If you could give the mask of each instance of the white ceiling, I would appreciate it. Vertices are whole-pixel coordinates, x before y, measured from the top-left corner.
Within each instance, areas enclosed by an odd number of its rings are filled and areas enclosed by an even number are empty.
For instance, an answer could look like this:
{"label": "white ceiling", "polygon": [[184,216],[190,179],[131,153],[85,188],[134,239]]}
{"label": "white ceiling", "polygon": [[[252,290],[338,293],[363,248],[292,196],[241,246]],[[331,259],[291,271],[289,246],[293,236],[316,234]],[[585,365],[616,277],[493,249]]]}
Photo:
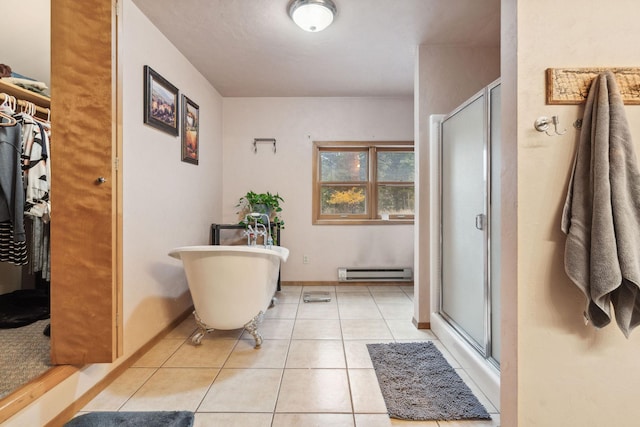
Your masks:
{"label": "white ceiling", "polygon": [[500,30],[500,0],[335,0],[338,12],[333,24],[323,32],[311,33],[299,29],[287,15],[288,0],[132,0],[138,7],[214,86],[224,97],[295,96],[401,96],[413,94],[416,47],[421,44],[455,44],[477,46],[499,46]]}

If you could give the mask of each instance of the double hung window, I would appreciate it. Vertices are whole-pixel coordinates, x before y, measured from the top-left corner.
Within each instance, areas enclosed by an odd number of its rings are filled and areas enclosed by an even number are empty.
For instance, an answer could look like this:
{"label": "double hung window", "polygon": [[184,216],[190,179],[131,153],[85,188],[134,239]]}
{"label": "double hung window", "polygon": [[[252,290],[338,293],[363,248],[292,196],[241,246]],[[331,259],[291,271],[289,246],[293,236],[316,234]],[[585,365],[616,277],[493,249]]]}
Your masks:
{"label": "double hung window", "polygon": [[313,224],[356,224],[379,223],[403,223],[412,222],[414,217],[414,174],[415,168],[413,142],[318,142],[314,143],[313,176]]}

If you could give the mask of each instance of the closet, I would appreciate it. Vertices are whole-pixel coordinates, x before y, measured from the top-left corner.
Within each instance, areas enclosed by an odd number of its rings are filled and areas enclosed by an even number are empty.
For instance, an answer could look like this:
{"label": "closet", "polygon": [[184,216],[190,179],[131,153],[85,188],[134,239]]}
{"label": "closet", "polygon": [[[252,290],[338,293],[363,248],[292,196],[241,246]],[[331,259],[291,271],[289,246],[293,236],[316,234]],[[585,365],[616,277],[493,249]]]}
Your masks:
{"label": "closet", "polygon": [[90,8],[74,0],[58,0],[51,3],[51,121],[56,143],[52,148],[52,198],[55,204],[51,229],[51,359],[54,367],[47,376],[15,396],[11,395],[1,402],[0,423],[87,363],[112,362],[122,353],[121,315],[122,295],[120,287],[122,272],[120,267],[122,226],[121,222],[121,171],[118,167],[118,153],[121,149],[121,118],[117,100],[121,89],[117,84],[116,10],[111,0],[96,0]]}
{"label": "closet", "polygon": [[[4,218],[0,223],[0,227],[4,232],[0,231],[0,260],[2,267],[0,295],[19,289],[37,289],[48,290],[50,278],[49,233],[50,205],[49,201],[50,183],[50,144],[51,134],[49,98],[10,83],[3,79],[0,83],[0,115],[3,115],[2,124],[5,146],[0,160],[5,170],[2,191],[0,198],[8,206],[14,206],[18,195],[8,193],[12,185],[18,184],[23,190],[19,197],[22,207],[17,206],[12,216],[20,216],[11,220]],[[8,230],[13,228],[14,223],[26,236],[25,244],[14,244],[13,239]],[[5,181],[10,178],[7,168],[15,168],[12,182]],[[14,149],[10,148],[12,143],[7,138],[16,140]]]}
{"label": "closet", "polygon": [[0,385],[0,397],[3,397],[50,368],[49,334],[50,296],[50,189],[51,175],[50,170],[51,130],[48,98],[7,82],[7,78],[3,78],[0,82],[0,262],[1,268],[0,273],[0,334],[4,345],[11,346],[3,354],[0,364],[3,379]]}

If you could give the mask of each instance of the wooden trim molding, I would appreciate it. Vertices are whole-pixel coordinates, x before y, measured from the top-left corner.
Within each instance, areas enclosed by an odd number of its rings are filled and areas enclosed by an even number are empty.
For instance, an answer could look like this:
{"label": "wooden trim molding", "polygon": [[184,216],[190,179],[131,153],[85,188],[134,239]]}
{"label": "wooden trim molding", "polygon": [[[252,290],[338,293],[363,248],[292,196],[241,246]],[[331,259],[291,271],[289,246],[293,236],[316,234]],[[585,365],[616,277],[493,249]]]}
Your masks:
{"label": "wooden trim molding", "polygon": [[412,318],[412,322],[414,326],[416,326],[417,329],[429,329],[430,331],[431,327],[430,322],[419,322],[414,318]]}
{"label": "wooden trim molding", "polygon": [[53,367],[44,373],[0,400],[0,425],[8,419],[49,391],[66,379],[78,371],[81,368],[68,365],[62,365]]}

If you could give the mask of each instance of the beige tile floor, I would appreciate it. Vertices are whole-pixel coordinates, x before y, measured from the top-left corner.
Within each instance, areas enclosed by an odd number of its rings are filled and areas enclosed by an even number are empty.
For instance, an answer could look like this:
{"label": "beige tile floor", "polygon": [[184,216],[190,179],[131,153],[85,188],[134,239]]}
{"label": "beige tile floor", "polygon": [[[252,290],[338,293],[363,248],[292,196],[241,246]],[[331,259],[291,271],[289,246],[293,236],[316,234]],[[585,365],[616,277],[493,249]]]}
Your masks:
{"label": "beige tile floor", "polygon": [[[362,427],[409,426],[449,427],[499,427],[500,414],[452,356],[430,331],[416,329],[411,322],[413,311],[413,288],[408,286],[360,286],[314,287],[286,286],[277,294],[278,304],[268,311],[260,328],[264,340],[261,350],[254,349],[252,337],[241,330],[215,331],[206,335],[201,346],[193,346],[189,338],[197,326],[191,317],[182,323],[83,408],[79,414],[91,411],[187,410],[196,412],[195,427],[223,426],[254,427],[296,427],[301,426]],[[433,341],[491,414],[493,421],[435,422],[409,422],[389,418],[366,347],[367,343],[423,341]],[[331,302],[303,303],[302,297],[304,291],[330,291]]]}

